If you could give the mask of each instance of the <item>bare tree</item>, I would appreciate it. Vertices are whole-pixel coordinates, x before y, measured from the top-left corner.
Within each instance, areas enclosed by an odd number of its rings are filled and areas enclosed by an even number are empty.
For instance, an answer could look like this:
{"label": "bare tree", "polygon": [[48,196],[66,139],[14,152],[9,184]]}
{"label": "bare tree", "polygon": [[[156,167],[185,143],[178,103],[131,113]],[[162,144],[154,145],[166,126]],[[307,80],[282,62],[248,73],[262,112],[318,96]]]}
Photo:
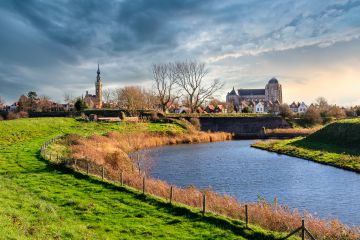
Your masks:
{"label": "bare tree", "polygon": [[44,112],[52,110],[52,103],[53,103],[50,99],[49,97],[45,96],[40,96],[38,101],[36,105],[36,111],[42,111]]}
{"label": "bare tree", "polygon": [[[1,95],[0,98],[0,111],[4,109],[5,109],[5,101],[3,97]],[[3,118],[2,114],[1,116],[0,114],[0,120],[4,119]]]}
{"label": "bare tree", "polygon": [[180,96],[174,96],[174,90],[176,85],[176,80],[174,72],[172,70],[171,64],[153,64],[152,67],[153,78],[155,83],[154,85],[155,91],[155,95],[158,99],[162,111],[166,111],[168,104],[172,101],[173,101]]}
{"label": "bare tree", "polygon": [[76,98],[72,96],[72,95],[68,93],[64,93],[64,99],[65,103],[70,104],[74,104],[76,102]]}
{"label": "bare tree", "polygon": [[320,110],[317,108],[313,106],[312,106],[308,108],[308,109],[305,113],[303,117],[304,120],[308,122],[308,123],[313,125],[317,124],[321,124],[323,121],[320,114]]}
{"label": "bare tree", "polygon": [[334,117],[338,119],[344,118],[346,117],[346,113],[344,109],[335,105],[329,108],[328,114],[330,117]]}
{"label": "bare tree", "polygon": [[279,107],[279,112],[280,116],[284,117],[285,118],[292,118],[294,115],[293,111],[292,111],[288,105],[289,104],[281,104]]}
{"label": "bare tree", "polygon": [[315,105],[319,110],[322,117],[327,117],[329,109],[330,109],[330,105],[329,105],[327,100],[323,97],[319,97],[316,99],[316,103]]}
{"label": "bare tree", "polygon": [[24,95],[21,95],[18,101],[19,106],[19,110],[22,111],[27,111],[31,110],[30,102],[28,97],[23,94]]}
{"label": "bare tree", "polygon": [[177,84],[184,93],[185,94],[185,98],[192,112],[196,111],[197,108],[203,104],[205,100],[209,98],[217,91],[222,88],[224,84],[218,79],[215,79],[208,84],[205,83],[205,77],[208,73],[208,70],[206,68],[205,63],[201,63],[196,61],[187,61],[183,62],[178,62],[172,65],[172,70],[171,70],[175,77]]}
{"label": "bare tree", "polygon": [[113,94],[114,96],[115,101],[116,101],[119,108],[126,108],[131,114],[135,114],[136,110],[143,109],[148,109],[153,108],[153,95],[148,91],[138,86],[124,86],[126,87],[116,89]]}
{"label": "bare tree", "polygon": [[112,99],[113,91],[112,89],[104,89],[103,92],[103,99],[105,103],[110,103]]}

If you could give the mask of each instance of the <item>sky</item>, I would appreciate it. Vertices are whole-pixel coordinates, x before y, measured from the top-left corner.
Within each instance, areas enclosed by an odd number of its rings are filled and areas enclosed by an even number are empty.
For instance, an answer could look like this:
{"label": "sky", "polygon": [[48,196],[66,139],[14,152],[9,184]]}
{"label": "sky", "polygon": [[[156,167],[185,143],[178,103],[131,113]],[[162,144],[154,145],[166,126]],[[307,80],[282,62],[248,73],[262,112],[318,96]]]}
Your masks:
{"label": "sky", "polygon": [[224,88],[217,94],[222,100],[232,88],[263,88],[270,78],[276,77],[282,85],[284,101],[290,103],[294,101],[304,101],[309,104],[322,95],[331,103],[346,106],[360,104],[360,0],[242,0],[229,0],[225,1],[211,0],[73,0],[0,0],[0,94],[9,105],[22,94],[32,90],[62,103],[65,93],[80,97],[87,90],[94,92],[97,66],[99,62],[104,88],[114,88],[129,85],[139,85],[150,88],[152,84],[151,64],[177,61],[194,60],[205,62],[210,72],[206,77],[207,81],[217,78],[225,83]]}

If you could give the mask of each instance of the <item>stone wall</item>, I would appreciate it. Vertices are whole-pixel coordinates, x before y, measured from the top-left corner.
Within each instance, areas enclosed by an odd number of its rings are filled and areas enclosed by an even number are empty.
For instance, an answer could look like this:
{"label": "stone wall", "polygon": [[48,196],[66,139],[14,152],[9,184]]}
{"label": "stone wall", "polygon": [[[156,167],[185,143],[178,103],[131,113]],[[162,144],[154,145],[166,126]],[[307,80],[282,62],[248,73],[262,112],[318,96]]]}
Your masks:
{"label": "stone wall", "polygon": [[256,137],[261,137],[263,134],[263,126],[267,129],[283,128],[287,128],[291,127],[289,123],[280,117],[200,117],[201,131],[220,131],[234,133],[235,136],[247,138]]}

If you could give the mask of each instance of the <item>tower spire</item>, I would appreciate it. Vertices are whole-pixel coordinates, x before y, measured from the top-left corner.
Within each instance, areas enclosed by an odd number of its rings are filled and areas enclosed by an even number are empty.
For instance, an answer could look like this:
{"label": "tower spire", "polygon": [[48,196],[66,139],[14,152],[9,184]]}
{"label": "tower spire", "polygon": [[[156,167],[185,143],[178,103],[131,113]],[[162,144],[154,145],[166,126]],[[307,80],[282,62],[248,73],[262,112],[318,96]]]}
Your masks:
{"label": "tower spire", "polygon": [[102,108],[102,81],[100,76],[100,72],[99,63],[98,65],[97,74],[96,83],[95,81],[96,97],[96,102],[97,108]]}

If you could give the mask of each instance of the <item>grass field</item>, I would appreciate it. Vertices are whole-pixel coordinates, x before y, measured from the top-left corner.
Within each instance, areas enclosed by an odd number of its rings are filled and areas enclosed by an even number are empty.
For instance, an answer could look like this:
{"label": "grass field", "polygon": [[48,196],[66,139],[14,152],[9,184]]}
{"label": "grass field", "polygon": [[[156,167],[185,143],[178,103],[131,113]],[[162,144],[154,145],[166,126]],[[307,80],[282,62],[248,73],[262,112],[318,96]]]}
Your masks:
{"label": "grass field", "polygon": [[305,138],[299,138],[288,140],[283,140],[263,142],[259,142],[253,145],[255,147],[280,153],[307,159],[353,171],[360,172],[360,118],[356,119],[352,119],[344,120],[332,123]]}
{"label": "grass field", "polygon": [[177,239],[278,239],[280,235],[253,226],[251,230],[245,230],[243,224],[209,214],[204,219],[197,210],[181,207],[170,207],[162,200],[144,196],[129,189],[120,187],[52,165],[42,160],[39,155],[39,148],[46,141],[56,136],[68,133],[77,133],[83,135],[99,134],[111,131],[173,131],[178,132],[185,131],[180,126],[172,124],[151,123],[127,124],[93,123],[81,122],[68,118],[45,118],[41,119],[23,119],[0,122],[0,239],[7,239]]}

